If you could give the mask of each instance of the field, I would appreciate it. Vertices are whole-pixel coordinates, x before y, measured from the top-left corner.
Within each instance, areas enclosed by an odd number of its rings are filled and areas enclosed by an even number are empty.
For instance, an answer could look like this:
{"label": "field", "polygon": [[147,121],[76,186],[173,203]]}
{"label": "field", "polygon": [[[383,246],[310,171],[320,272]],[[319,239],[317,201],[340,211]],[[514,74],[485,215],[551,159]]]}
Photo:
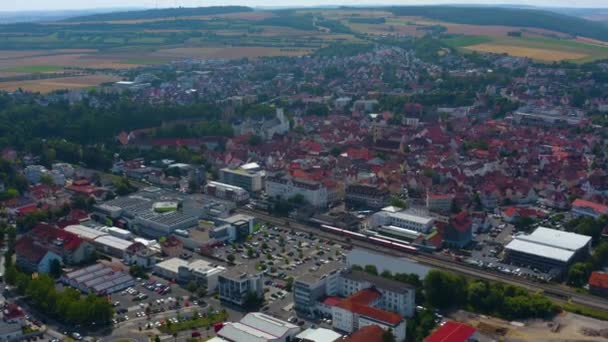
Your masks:
{"label": "field", "polygon": [[[3,89],[14,88],[16,84],[40,91],[69,86],[81,87],[91,86],[91,80],[74,79],[64,74],[84,70],[110,74],[115,70],[165,63],[175,60],[192,58],[207,59],[228,59],[306,55],[335,42],[362,42],[382,36],[404,36],[419,37],[429,34],[442,39],[445,44],[464,52],[470,51],[504,53],[549,62],[563,60],[582,62],[608,58],[608,43],[600,40],[566,34],[541,28],[488,25],[475,25],[436,20],[414,15],[397,15],[386,9],[306,9],[291,11],[242,11],[195,16],[191,11],[183,12],[180,17],[120,16],[103,19],[78,18],[72,21],[47,22],[29,25],[9,24],[0,27],[0,83]],[[35,82],[27,82],[40,74],[61,73],[54,78]],[[517,31],[521,38],[511,36]]]}
{"label": "field", "polygon": [[119,77],[102,74],[93,74],[84,76],[55,78],[39,80],[26,80],[22,81],[0,82],[0,90],[5,91],[13,91],[20,88],[26,90],[34,92],[47,93],[57,90],[70,89],[79,89],[93,87],[102,83],[109,82],[113,82],[119,80]]}
{"label": "field", "polygon": [[463,36],[444,39],[444,43],[453,47],[461,49],[464,51],[472,51],[494,53],[505,53],[513,56],[524,57],[528,57],[539,61],[550,62],[566,60],[579,63],[608,58],[608,46],[601,45],[597,43],[592,44],[575,40],[571,40],[544,38],[524,37],[495,38],[480,36]]}

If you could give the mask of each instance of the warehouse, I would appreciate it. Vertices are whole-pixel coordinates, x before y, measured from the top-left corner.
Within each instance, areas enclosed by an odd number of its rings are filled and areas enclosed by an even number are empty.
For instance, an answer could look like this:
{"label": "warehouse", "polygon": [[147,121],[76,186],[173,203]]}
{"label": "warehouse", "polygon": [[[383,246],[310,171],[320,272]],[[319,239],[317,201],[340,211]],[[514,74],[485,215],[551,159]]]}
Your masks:
{"label": "warehouse", "polygon": [[541,227],[538,227],[533,233],[528,235],[524,234],[516,235],[512,241],[505,248],[505,257],[508,262],[559,274],[563,273],[571,263],[584,257],[590,253],[590,247],[591,237],[583,235]]}
{"label": "warehouse", "polygon": [[135,285],[135,280],[127,273],[120,271],[116,271],[110,267],[99,263],[94,265],[87,267],[68,273],[61,277],[60,281],[64,284],[79,290],[84,293],[93,293],[99,295],[108,295],[122,290]]}

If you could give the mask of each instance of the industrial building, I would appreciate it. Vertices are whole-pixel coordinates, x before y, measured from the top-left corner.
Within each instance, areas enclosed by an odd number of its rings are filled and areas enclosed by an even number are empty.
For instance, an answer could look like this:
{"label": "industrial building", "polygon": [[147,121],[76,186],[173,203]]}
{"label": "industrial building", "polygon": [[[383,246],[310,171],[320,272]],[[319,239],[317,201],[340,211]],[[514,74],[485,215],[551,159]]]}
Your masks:
{"label": "industrial building", "polygon": [[66,274],[61,277],[60,281],[64,284],[79,290],[84,293],[93,293],[99,295],[108,295],[122,290],[135,285],[135,281],[133,277],[127,273],[121,271],[117,271],[110,267],[100,263],[77,270]]}
{"label": "industrial building", "polygon": [[107,227],[102,227],[98,229],[93,228],[81,225],[72,225],[64,228],[65,231],[75,234],[95,247],[95,249],[103,253],[114,256],[118,258],[123,258],[127,250],[134,242],[110,234]]}
{"label": "industrial building", "polygon": [[539,227],[530,235],[522,234],[516,235],[512,241],[505,248],[505,259],[509,262],[553,273],[560,274],[565,271],[570,264],[588,255],[590,251],[591,237],[587,236],[543,227]]}

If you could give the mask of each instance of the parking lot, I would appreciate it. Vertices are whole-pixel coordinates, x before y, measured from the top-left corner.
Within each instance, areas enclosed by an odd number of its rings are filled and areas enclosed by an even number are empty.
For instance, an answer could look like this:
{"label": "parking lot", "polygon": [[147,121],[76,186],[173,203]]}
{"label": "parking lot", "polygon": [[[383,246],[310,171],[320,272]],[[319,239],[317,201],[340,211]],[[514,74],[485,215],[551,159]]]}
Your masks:
{"label": "parking lot", "polygon": [[253,269],[264,272],[264,279],[265,303],[261,311],[283,319],[288,319],[295,316],[292,303],[293,299],[289,290],[290,282],[301,274],[317,271],[320,267],[327,268],[339,268],[343,266],[345,249],[340,245],[319,238],[313,235],[268,225],[262,225],[260,230],[253,235],[247,242],[215,248],[212,256],[225,260],[232,259],[235,264],[247,264]]}
{"label": "parking lot", "polygon": [[152,275],[149,279],[145,279],[137,278],[136,285],[132,287],[111,295],[110,298],[116,310],[115,323],[125,321],[134,318],[144,317],[148,314],[152,314],[196,305],[201,303],[188,301],[189,293],[178,285]]}

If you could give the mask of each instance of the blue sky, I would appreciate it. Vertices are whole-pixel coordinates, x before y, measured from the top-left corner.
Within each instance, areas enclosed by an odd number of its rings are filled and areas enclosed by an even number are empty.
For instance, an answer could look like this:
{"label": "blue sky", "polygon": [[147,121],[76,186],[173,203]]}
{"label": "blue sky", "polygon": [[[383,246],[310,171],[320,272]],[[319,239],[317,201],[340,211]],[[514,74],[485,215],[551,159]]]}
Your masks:
{"label": "blue sky", "polygon": [[415,0],[382,0],[378,1],[366,0],[301,0],[297,1],[291,0],[204,0],[25,0],[0,0],[0,11],[45,10],[81,9],[106,8],[133,7],[169,7],[182,6],[186,7],[199,6],[234,5],[261,6],[307,6],[330,5],[356,5],[381,4],[392,5],[466,3],[471,4],[515,4],[544,6],[583,7],[608,7],[608,0],[602,0],[501,0],[437,0],[433,1]]}

